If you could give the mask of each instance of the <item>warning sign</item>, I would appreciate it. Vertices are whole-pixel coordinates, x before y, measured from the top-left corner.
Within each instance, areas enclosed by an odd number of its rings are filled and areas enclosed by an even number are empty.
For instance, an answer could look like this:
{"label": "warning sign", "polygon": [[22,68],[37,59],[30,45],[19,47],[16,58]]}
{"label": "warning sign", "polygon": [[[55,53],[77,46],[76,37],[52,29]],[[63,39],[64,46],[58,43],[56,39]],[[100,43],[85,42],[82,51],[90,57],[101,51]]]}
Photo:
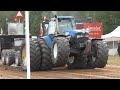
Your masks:
{"label": "warning sign", "polygon": [[18,21],[18,19],[21,19],[25,21],[25,18],[22,12],[20,11],[18,11],[15,16],[14,19],[16,21]]}

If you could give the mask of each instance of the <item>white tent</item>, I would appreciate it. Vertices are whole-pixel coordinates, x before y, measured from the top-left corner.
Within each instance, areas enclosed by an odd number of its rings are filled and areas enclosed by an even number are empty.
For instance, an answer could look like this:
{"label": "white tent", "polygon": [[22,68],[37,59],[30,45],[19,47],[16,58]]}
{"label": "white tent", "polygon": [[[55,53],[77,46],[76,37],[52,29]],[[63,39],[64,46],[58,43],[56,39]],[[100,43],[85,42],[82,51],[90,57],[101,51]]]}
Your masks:
{"label": "white tent", "polygon": [[[110,33],[105,35],[100,36],[104,39],[104,41],[108,42],[112,41],[113,43],[113,48],[111,49],[109,49],[109,55],[114,55],[118,54],[117,51],[117,45],[118,41],[120,41],[120,26],[117,27],[117,28]],[[116,41],[117,43],[115,43]],[[116,45],[115,46],[115,44],[116,44]],[[108,44],[108,46],[109,46],[109,45]]]}

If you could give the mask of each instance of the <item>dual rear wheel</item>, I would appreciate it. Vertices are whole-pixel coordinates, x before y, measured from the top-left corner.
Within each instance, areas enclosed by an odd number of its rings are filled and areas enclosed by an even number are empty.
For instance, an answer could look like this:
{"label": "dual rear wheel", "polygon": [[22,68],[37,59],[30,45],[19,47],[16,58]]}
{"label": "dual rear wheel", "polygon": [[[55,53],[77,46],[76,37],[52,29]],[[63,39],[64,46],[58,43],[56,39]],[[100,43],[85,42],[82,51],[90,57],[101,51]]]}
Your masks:
{"label": "dual rear wheel", "polygon": [[6,50],[2,50],[1,57],[3,66],[4,65],[9,65],[9,66],[15,63],[15,50],[13,49],[4,49]]}
{"label": "dual rear wheel", "polygon": [[[69,57],[70,51],[69,44],[68,40],[64,37],[57,37],[53,39],[52,50],[43,38],[37,38],[39,39],[35,41],[31,40],[30,41],[30,62],[31,66],[30,64],[31,71],[43,70],[42,71],[53,69],[51,68],[54,67],[65,66],[65,64],[66,64]],[[20,52],[21,54],[20,64],[23,69],[24,70],[28,69],[25,67],[27,67],[26,60],[27,62],[26,58],[26,54],[25,51],[26,53],[25,41],[23,41]]]}

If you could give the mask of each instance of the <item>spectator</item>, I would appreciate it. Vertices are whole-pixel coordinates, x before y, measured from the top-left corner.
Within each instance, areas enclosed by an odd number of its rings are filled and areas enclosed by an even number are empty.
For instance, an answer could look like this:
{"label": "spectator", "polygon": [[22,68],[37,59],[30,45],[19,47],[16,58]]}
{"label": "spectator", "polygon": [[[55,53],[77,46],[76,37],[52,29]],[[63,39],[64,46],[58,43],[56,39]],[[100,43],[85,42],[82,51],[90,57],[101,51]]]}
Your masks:
{"label": "spectator", "polygon": [[118,54],[120,57],[120,40],[118,43],[118,47],[117,52],[118,50]]}

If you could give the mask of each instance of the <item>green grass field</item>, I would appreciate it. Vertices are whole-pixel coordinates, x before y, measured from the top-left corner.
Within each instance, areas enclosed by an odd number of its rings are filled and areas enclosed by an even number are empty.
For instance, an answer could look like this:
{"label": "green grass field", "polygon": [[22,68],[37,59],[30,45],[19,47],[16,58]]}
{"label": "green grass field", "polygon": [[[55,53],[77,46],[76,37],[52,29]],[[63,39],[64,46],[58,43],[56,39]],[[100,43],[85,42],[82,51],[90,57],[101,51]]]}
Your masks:
{"label": "green grass field", "polygon": [[117,54],[117,56],[109,56],[108,59],[108,65],[112,65],[110,64],[115,65],[120,65],[120,58]]}

